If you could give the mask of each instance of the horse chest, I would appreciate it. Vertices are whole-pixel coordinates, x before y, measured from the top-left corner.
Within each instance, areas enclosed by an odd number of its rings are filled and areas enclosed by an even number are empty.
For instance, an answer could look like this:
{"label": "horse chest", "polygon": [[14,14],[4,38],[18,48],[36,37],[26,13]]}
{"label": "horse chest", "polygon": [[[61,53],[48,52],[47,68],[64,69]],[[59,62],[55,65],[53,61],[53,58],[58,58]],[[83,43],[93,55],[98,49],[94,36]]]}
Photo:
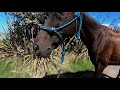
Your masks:
{"label": "horse chest", "polygon": [[119,56],[117,55],[112,56],[114,55],[112,55],[110,59],[111,64],[112,63],[116,63],[120,64],[120,54]]}

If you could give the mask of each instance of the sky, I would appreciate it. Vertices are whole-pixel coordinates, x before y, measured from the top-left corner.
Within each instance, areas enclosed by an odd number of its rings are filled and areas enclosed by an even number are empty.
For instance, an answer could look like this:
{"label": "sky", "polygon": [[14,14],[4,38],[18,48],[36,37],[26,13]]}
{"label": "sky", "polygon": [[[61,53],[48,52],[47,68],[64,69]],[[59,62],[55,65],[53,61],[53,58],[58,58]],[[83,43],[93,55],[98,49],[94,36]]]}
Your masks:
{"label": "sky", "polygon": [[0,32],[4,32],[3,28],[7,30],[8,29],[7,26],[6,17],[4,12],[0,12]]}
{"label": "sky", "polygon": [[[116,26],[120,28],[120,12],[89,12],[89,15],[92,16],[95,19],[102,24],[107,26],[109,26],[110,24],[111,26]],[[112,22],[112,25],[111,25]],[[114,20],[115,20],[115,21]],[[113,21],[114,21],[114,22]]]}
{"label": "sky", "polygon": [[[115,26],[120,27],[120,12],[88,12],[88,14],[102,24],[108,26],[112,23],[115,18],[116,20],[113,24],[113,25],[117,25]],[[6,17],[4,12],[0,12],[0,32],[4,32],[3,27],[6,31],[8,29],[7,26]]]}

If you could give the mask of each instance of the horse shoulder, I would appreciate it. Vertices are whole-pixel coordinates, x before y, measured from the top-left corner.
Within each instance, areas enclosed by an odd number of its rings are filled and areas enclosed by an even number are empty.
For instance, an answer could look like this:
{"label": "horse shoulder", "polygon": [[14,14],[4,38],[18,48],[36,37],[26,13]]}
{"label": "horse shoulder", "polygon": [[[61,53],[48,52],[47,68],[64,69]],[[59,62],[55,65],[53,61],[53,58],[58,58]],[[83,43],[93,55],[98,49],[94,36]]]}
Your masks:
{"label": "horse shoulder", "polygon": [[98,36],[95,41],[93,45],[94,45],[94,46],[93,50],[97,58],[102,57],[102,59],[106,59],[107,58],[105,57],[110,58],[109,56],[111,55],[112,51],[112,44],[111,37],[112,39],[111,35],[112,37],[111,32],[109,29],[110,28],[104,27],[100,29],[102,30],[101,31],[98,35]]}

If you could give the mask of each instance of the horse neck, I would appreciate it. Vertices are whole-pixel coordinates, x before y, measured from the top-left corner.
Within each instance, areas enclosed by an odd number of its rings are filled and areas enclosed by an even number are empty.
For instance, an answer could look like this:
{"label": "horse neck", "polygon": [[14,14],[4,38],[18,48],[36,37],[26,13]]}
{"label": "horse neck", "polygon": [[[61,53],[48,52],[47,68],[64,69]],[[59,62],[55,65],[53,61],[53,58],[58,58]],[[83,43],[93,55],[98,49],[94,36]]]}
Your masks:
{"label": "horse neck", "polygon": [[85,13],[82,13],[83,19],[82,30],[81,30],[83,42],[88,45],[89,43],[89,45],[93,45],[94,42],[96,37],[97,37],[98,33],[97,35],[97,32],[100,32],[101,25],[96,21]]}

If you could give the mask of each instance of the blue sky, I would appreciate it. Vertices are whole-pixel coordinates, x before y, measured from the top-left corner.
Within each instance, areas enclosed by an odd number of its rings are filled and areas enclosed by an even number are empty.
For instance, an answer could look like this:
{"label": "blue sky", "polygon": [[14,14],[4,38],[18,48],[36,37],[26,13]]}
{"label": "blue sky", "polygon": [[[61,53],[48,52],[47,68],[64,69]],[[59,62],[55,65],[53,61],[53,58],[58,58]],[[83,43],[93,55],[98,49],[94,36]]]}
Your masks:
{"label": "blue sky", "polygon": [[8,30],[6,29],[8,29],[7,26],[6,17],[4,12],[0,12],[0,32],[1,32],[5,31],[3,29],[4,26],[4,29]]}
{"label": "blue sky", "polygon": [[[113,26],[116,26],[120,28],[120,12],[89,12],[89,15],[91,16],[102,24],[108,26],[111,25],[111,22]],[[114,21],[114,23],[112,23]],[[115,21],[114,20],[115,20]]]}
{"label": "blue sky", "polygon": [[[88,14],[94,18],[102,24],[107,25],[105,26],[109,26],[115,18],[116,19],[117,19],[117,20],[117,21],[112,24],[115,25],[119,27],[120,27],[120,19],[119,19],[116,18],[119,18],[120,16],[120,12],[88,12]],[[7,29],[6,17],[4,13],[4,12],[0,12],[0,32],[4,32],[3,31],[2,25],[7,31]],[[107,18],[106,16],[107,14]],[[103,23],[103,21],[104,21],[104,22]]]}

